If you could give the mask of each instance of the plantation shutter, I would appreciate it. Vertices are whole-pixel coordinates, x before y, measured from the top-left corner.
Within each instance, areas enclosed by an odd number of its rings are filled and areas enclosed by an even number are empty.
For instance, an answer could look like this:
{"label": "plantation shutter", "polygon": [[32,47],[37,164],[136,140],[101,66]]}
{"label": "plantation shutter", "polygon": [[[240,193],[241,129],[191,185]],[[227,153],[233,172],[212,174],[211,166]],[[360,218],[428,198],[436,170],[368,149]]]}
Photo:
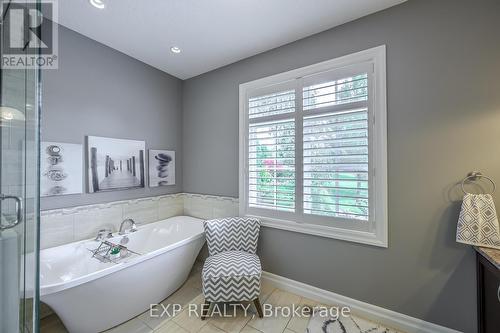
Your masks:
{"label": "plantation shutter", "polygon": [[301,77],[279,85],[261,88],[247,96],[247,193],[247,205],[255,213],[280,216],[294,214],[290,218],[300,222],[333,225],[337,222],[352,225],[354,229],[366,229],[370,216],[370,143],[369,120],[369,64],[363,64]]}
{"label": "plantation shutter", "polygon": [[323,73],[305,79],[303,90],[303,110],[305,114],[303,121],[303,214],[364,221],[368,221],[370,215],[369,180],[369,124],[368,99],[368,73],[362,71],[350,73],[343,71],[339,71],[331,73]]}
{"label": "plantation shutter", "polygon": [[248,175],[248,207],[287,212],[295,212],[295,204],[296,200],[295,193],[295,110],[295,89],[286,89],[270,93],[262,93],[248,99],[248,157],[247,161]]}
{"label": "plantation shutter", "polygon": [[239,210],[241,215],[262,218],[264,225],[281,229],[385,247],[388,243],[387,168],[387,123],[386,64],[385,45],[241,84],[239,88],[240,103]]}

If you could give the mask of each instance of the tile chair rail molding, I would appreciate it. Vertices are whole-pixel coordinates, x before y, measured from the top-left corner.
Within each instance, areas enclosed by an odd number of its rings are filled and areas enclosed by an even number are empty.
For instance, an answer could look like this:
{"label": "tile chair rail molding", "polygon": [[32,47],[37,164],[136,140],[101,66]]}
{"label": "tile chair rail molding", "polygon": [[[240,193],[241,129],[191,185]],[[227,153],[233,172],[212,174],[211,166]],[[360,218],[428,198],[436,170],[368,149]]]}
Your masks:
{"label": "tile chair rail molding", "polygon": [[253,218],[231,217],[221,219],[205,220],[204,226],[209,255],[204,264],[202,272],[202,289],[205,300],[202,310],[201,320],[206,319],[212,303],[225,302],[253,302],[260,318],[264,317],[259,298],[260,292],[260,282],[262,271],[259,257],[256,254],[260,228],[260,220]]}
{"label": "tile chair rail molding", "polygon": [[143,198],[64,208],[41,211],[41,233],[40,247],[44,249],[95,237],[98,231],[105,228],[117,233],[123,220],[130,218],[134,220],[138,225],[150,223],[165,219],[174,216],[187,215],[204,219],[220,218],[238,215],[238,199],[234,198],[194,194],[178,193]]}

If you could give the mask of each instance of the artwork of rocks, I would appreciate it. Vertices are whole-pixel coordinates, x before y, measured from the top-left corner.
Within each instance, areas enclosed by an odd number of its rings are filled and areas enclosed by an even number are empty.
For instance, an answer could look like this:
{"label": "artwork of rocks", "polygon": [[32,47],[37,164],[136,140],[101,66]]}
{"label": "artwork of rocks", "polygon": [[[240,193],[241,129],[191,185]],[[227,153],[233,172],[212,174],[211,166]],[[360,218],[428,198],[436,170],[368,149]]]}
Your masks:
{"label": "artwork of rocks", "polygon": [[69,176],[63,169],[60,165],[63,161],[63,157],[61,154],[61,147],[55,145],[51,145],[46,148],[47,159],[48,165],[47,169],[43,175],[51,181],[53,185],[50,187],[49,192],[50,195],[57,195],[64,194],[67,189],[63,186],[61,182]]}
{"label": "artwork of rocks", "polygon": [[158,162],[157,169],[157,174],[158,178],[163,179],[165,179],[158,183],[158,185],[162,186],[168,184],[167,177],[168,179],[168,166],[169,164],[172,160],[171,156],[168,155],[163,153],[158,153],[155,157]]}

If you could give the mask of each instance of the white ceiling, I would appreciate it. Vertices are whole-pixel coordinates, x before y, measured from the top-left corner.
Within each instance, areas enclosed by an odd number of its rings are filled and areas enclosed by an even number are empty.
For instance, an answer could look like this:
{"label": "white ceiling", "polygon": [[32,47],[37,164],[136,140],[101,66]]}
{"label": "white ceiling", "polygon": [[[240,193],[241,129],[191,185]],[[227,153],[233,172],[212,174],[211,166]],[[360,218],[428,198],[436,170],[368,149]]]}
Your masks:
{"label": "white ceiling", "polygon": [[[305,37],[403,2],[407,0],[146,0],[101,0],[107,5],[104,10],[97,9],[90,5],[88,0],[59,0],[59,23],[73,30],[181,79],[186,79]],[[175,45],[182,49],[182,54],[172,54],[169,49]]]}

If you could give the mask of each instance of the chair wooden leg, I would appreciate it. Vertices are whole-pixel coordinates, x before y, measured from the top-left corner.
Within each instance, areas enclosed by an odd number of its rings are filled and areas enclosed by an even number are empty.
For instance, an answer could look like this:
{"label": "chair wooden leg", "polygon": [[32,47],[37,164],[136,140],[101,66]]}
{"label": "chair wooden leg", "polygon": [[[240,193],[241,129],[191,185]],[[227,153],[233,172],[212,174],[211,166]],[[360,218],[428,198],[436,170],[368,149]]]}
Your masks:
{"label": "chair wooden leg", "polygon": [[259,298],[257,298],[253,301],[254,303],[254,305],[257,311],[259,318],[263,318],[263,313],[261,305]]}
{"label": "chair wooden leg", "polygon": [[205,320],[208,314],[209,309],[211,304],[211,302],[205,300],[204,304],[202,305],[201,318],[202,321]]}

